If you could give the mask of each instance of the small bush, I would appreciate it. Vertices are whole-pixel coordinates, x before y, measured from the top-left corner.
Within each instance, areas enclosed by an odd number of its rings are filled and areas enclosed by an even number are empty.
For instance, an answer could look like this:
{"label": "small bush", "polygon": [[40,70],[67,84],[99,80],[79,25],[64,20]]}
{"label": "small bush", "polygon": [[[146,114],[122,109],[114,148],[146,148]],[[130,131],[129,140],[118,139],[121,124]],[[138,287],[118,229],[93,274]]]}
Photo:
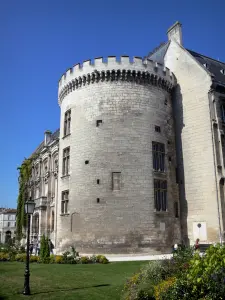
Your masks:
{"label": "small bush", "polygon": [[96,262],[98,263],[107,264],[109,262],[107,258],[103,255],[97,255],[96,258]]}
{"label": "small bush", "polygon": [[50,253],[48,237],[44,237],[46,236],[44,234],[41,238],[40,254],[40,258],[41,262],[45,263],[49,263],[50,259]]}
{"label": "small bush", "polygon": [[154,294],[156,300],[161,300],[163,299],[163,295],[165,295],[170,287],[174,285],[176,281],[176,278],[174,277],[170,277],[172,278],[167,278],[167,279],[161,282],[157,285],[154,288],[155,291]]}
{"label": "small bush", "polygon": [[80,257],[79,263],[80,262],[82,264],[88,264],[90,261],[89,257],[85,256],[84,256]]}
{"label": "small bush", "polygon": [[31,263],[35,262],[39,262],[40,259],[39,256],[33,255],[30,256],[30,261]]}
{"label": "small bush", "polygon": [[19,262],[25,262],[26,260],[26,253],[22,253],[18,254],[15,256],[15,260]]}
{"label": "small bush", "polygon": [[63,256],[61,255],[55,255],[55,263],[60,264],[64,263],[63,262]]}
{"label": "small bush", "polygon": [[92,255],[90,258],[90,262],[95,263],[97,263],[97,256],[96,255]]}
{"label": "small bush", "polygon": [[10,257],[8,253],[0,252],[0,261],[9,261],[10,259]]}
{"label": "small bush", "polygon": [[56,256],[52,254],[51,256],[50,254],[50,258],[49,263],[51,264],[55,263],[55,258]]}

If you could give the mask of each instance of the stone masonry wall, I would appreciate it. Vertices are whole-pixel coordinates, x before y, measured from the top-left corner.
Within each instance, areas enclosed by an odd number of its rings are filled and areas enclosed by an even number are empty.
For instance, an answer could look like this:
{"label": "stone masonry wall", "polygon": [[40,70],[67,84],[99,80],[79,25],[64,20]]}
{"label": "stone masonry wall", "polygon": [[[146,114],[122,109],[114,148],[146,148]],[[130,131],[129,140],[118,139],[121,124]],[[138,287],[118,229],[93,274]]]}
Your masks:
{"label": "stone masonry wall", "polygon": [[[172,106],[170,92],[157,85],[143,84],[119,80],[117,81],[100,81],[72,90],[60,100],[61,111],[59,165],[59,193],[57,209],[57,252],[61,252],[73,245],[82,253],[151,253],[168,252],[173,244],[180,240],[179,220],[174,217],[174,201],[178,201],[178,192],[175,173],[176,162]],[[154,212],[154,189],[153,178],[160,178],[167,179],[168,185],[168,211],[158,213]],[[165,143],[166,155],[166,173],[154,173],[152,162],[152,141]],[[70,175],[62,178],[62,150],[70,145]],[[69,189],[69,213],[61,216],[61,208],[60,199],[62,191]],[[71,134],[63,138],[64,113],[71,108]],[[117,191],[112,190],[112,172],[121,172],[121,189]],[[160,126],[161,132],[155,132],[155,125]],[[100,126],[96,127],[96,120],[102,120]],[[128,61],[126,68],[133,67]],[[163,75],[162,68],[158,71]],[[62,90],[64,85],[59,90],[59,95]],[[87,159],[90,164],[84,164]],[[175,79],[171,77],[171,83]],[[141,70],[146,68],[142,65]],[[100,183],[96,184],[99,178]],[[119,67],[123,69],[124,65]]]}
{"label": "stone masonry wall", "polygon": [[189,238],[190,243],[194,243],[196,238],[200,238],[200,243],[214,242],[219,241],[219,228],[218,215],[217,194],[215,177],[214,158],[211,124],[209,105],[209,92],[211,84],[211,79],[206,70],[195,61],[191,55],[175,42],[171,41],[165,57],[165,64],[176,74],[177,84],[175,95],[175,111],[177,130],[177,135],[178,159],[179,164],[181,189],[183,190],[181,202],[182,204],[182,233],[183,237]]}

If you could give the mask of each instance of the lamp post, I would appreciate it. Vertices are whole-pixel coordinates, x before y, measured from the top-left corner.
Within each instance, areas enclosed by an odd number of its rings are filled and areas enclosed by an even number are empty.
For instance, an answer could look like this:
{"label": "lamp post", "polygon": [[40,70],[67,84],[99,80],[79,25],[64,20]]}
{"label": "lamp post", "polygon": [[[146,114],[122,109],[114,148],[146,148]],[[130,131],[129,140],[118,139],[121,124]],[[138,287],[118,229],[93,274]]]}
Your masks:
{"label": "lamp post", "polygon": [[23,294],[26,295],[30,295],[30,290],[29,279],[30,275],[29,266],[29,255],[30,237],[30,215],[34,213],[33,212],[35,207],[35,202],[33,201],[29,201],[25,202],[25,213],[27,214],[28,220],[27,227],[28,225],[27,232],[27,241],[26,258],[26,263],[24,277],[24,289]]}

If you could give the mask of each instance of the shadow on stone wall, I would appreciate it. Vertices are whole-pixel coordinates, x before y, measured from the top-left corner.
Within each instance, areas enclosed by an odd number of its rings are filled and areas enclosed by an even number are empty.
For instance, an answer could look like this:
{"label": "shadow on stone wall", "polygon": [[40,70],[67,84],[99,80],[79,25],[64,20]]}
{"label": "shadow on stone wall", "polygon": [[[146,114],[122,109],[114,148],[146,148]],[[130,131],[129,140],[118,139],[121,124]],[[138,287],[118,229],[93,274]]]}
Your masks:
{"label": "shadow on stone wall", "polygon": [[182,242],[186,245],[190,245],[190,242],[188,236],[187,220],[188,212],[188,204],[186,199],[185,184],[184,166],[183,159],[182,133],[182,131],[185,126],[183,119],[183,99],[179,83],[173,91],[173,107],[174,117],[175,131],[176,153],[177,160],[178,176],[179,191],[180,211],[181,233]]}

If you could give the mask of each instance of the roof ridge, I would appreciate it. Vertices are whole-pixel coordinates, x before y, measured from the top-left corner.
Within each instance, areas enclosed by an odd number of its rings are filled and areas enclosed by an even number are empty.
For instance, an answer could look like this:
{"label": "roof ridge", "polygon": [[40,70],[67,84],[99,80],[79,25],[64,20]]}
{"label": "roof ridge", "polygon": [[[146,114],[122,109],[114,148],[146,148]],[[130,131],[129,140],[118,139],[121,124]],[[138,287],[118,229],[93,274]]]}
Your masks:
{"label": "roof ridge", "polygon": [[205,55],[200,53],[186,48],[187,51],[200,55],[208,59],[210,59],[216,62],[221,63],[225,65],[225,62],[220,61]]}

